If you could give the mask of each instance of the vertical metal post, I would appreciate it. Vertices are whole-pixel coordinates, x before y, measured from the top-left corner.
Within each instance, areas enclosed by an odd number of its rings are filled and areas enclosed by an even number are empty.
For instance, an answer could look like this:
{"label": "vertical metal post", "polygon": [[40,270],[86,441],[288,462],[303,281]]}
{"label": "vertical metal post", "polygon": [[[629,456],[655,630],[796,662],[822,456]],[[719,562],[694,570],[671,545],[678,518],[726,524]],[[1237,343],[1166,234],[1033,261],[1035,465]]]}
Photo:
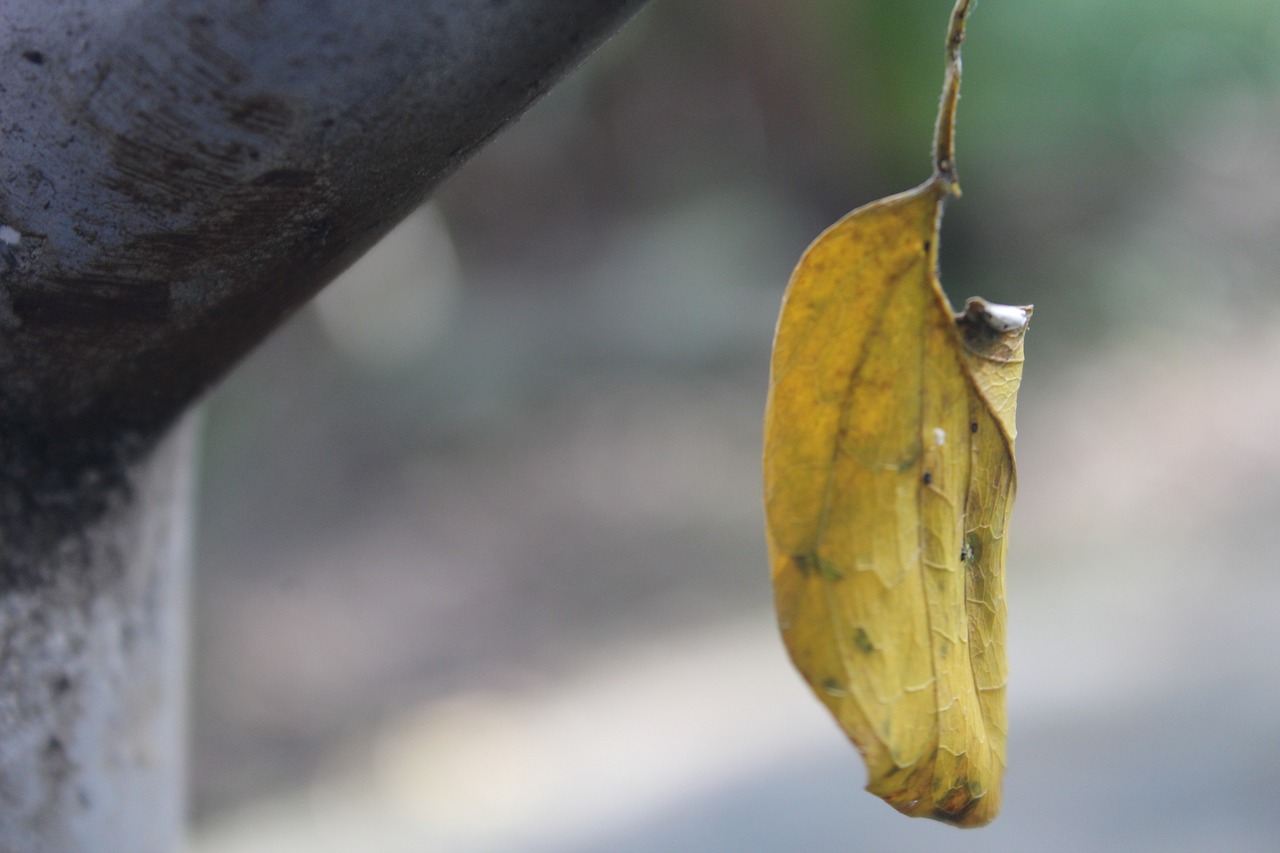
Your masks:
{"label": "vertical metal post", "polygon": [[[102,486],[105,510],[80,533],[38,558],[43,564],[26,566],[21,580],[0,591],[0,849],[8,853],[112,853],[163,853],[178,847],[184,815],[184,742],[186,692],[187,608],[196,418],[188,416],[150,451]],[[94,489],[94,473],[89,471],[85,485]]]}

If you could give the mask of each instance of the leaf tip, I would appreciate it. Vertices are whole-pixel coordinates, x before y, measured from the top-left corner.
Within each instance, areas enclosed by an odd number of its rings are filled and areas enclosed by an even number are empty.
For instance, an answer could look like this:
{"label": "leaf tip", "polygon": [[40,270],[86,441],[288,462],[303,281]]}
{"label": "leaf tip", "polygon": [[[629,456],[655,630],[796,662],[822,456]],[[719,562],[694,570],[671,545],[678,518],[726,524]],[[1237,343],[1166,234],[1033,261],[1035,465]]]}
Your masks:
{"label": "leaf tip", "polygon": [[1034,305],[1021,306],[1007,305],[989,302],[981,297],[972,297],[967,300],[963,314],[957,318],[958,321],[977,322],[985,326],[992,332],[1000,335],[1012,332],[1024,331],[1033,312]]}
{"label": "leaf tip", "polygon": [[964,310],[955,316],[956,325],[967,349],[974,354],[998,361],[1007,361],[1015,357],[1019,351],[1033,310],[1033,305],[1019,306],[993,303],[979,297],[970,297],[967,301]]}

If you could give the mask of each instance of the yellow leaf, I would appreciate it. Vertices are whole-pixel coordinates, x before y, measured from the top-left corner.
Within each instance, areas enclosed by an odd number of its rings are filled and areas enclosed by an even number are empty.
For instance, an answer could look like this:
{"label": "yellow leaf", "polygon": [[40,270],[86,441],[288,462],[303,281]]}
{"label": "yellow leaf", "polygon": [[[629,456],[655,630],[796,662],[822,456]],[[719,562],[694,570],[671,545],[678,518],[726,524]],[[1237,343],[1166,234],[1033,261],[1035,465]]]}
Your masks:
{"label": "yellow leaf", "polygon": [[936,278],[938,229],[943,202],[956,188],[952,134],[960,74],[959,51],[970,0],[958,0],[949,29],[947,74],[935,143],[935,174],[923,186],[854,210],[822,234],[800,259],[784,298],[775,340],[765,427],[764,469],[767,527],[778,620],[795,665],[864,756],[870,790],[907,815],[932,817],[967,827],[988,823],[998,812],[1006,757],[1005,530],[1015,491],[1014,412],[1022,365],[1022,342],[1031,309],[973,300],[956,316]]}

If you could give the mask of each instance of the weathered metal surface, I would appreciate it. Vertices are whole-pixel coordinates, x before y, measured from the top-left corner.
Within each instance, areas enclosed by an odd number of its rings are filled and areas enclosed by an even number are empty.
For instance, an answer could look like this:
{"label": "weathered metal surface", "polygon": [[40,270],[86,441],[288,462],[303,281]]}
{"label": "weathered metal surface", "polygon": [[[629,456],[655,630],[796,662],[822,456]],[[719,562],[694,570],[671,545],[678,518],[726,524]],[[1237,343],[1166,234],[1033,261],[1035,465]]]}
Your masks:
{"label": "weathered metal surface", "polygon": [[0,849],[9,853],[44,851],[67,853],[160,853],[174,849],[184,819],[184,743],[187,592],[195,419],[189,416],[143,459],[128,466],[100,517],[44,555],[42,570],[50,582],[0,595]]}
{"label": "weathered metal surface", "polygon": [[11,0],[0,5],[0,114],[3,124],[0,182],[0,298],[0,419],[64,423],[105,420],[146,429],[175,415],[276,324],[421,201],[427,192],[617,24],[637,0],[385,0],[375,3],[304,0],[265,3],[242,0]]}
{"label": "weathered metal surface", "polygon": [[642,0],[274,0],[0,0],[0,851],[162,851],[175,845],[182,807],[181,748],[186,486],[191,467],[190,426],[157,441],[203,392],[282,320],[417,205],[434,186],[613,29]]}

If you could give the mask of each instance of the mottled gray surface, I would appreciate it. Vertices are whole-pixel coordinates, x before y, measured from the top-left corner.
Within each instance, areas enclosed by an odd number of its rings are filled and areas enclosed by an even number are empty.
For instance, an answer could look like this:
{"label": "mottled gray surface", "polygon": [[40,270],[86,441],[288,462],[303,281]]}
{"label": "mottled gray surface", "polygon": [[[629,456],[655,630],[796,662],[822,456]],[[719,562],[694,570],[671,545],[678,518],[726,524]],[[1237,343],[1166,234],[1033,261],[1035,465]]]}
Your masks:
{"label": "mottled gray surface", "polygon": [[196,418],[185,419],[145,460],[129,465],[106,497],[104,514],[34,560],[33,571],[48,581],[0,593],[0,826],[0,849],[17,853],[52,851],[107,853],[167,853],[180,835],[185,819],[186,713],[190,540]]}

